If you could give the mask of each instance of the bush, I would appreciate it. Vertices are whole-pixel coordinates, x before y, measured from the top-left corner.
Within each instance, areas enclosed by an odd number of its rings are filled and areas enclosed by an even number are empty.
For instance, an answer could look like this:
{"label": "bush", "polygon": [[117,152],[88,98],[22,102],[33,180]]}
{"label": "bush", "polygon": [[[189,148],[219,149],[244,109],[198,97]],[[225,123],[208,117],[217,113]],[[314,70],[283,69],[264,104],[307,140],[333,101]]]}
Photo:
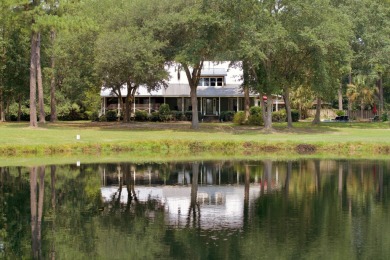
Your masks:
{"label": "bush", "polygon": [[171,114],[174,120],[179,121],[185,121],[187,119],[184,114],[185,113],[183,113],[180,111],[171,111]]}
{"label": "bush", "polygon": [[250,115],[254,115],[261,116],[262,114],[262,108],[258,106],[254,106],[250,108]]}
{"label": "bush", "polygon": [[388,113],[387,112],[383,112],[381,116],[381,119],[383,122],[388,121]]}
{"label": "bush", "polygon": [[285,122],[287,118],[286,110],[282,109],[284,110],[276,111],[272,112],[272,121],[275,122]]}
{"label": "bush", "polygon": [[257,126],[264,125],[263,118],[261,115],[250,115],[248,119],[248,123],[249,125],[253,125]]}
{"label": "bush", "polygon": [[[192,111],[186,111],[185,114],[185,119],[188,121],[192,121]],[[203,118],[203,117],[202,113],[198,111],[198,119],[200,122]]]}
{"label": "bush", "polygon": [[291,110],[292,121],[294,122],[298,122],[299,120],[299,111],[294,109]]}
{"label": "bush", "polygon": [[253,125],[257,126],[262,125],[264,124],[262,114],[262,108],[258,106],[254,106],[250,108],[250,114],[248,119],[248,123],[249,125]]}
{"label": "bush", "polygon": [[106,117],[107,121],[112,122],[112,121],[116,121],[117,119],[117,111],[115,110],[110,110],[106,112]]}
{"label": "bush", "polygon": [[107,118],[106,115],[102,115],[99,117],[99,121],[102,122],[107,122]]}
{"label": "bush", "polygon": [[160,119],[159,112],[155,111],[157,112],[152,112],[149,117],[149,120],[153,122],[157,122],[161,120]]}
{"label": "bush", "polygon": [[93,112],[86,113],[88,114],[89,121],[90,120],[94,122],[100,121],[99,120],[99,115],[97,111]]}
{"label": "bush", "polygon": [[161,104],[159,108],[159,114],[160,120],[164,122],[166,121],[170,121],[172,118],[172,117],[169,106],[168,104]]}
{"label": "bush", "polygon": [[148,119],[148,114],[147,112],[143,110],[138,110],[140,111],[136,111],[135,114],[135,120],[138,121],[147,121]]}
{"label": "bush", "polygon": [[232,121],[234,117],[235,113],[234,111],[222,111],[220,114],[219,119],[221,122]]}
{"label": "bush", "polygon": [[238,125],[242,125],[245,124],[245,113],[244,111],[240,111],[236,113],[235,114],[233,119],[233,123]]}
{"label": "bush", "polygon": [[337,116],[344,116],[345,114],[343,110],[336,110],[335,112]]}

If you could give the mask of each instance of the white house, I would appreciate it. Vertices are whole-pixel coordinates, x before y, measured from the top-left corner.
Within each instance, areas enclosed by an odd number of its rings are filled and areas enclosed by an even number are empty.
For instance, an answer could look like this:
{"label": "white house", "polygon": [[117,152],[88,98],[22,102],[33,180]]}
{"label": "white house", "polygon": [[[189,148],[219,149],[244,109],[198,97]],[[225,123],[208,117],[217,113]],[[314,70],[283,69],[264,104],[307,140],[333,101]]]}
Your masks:
{"label": "white house", "polygon": [[[198,102],[198,110],[205,116],[214,116],[218,115],[223,111],[239,111],[244,109],[244,94],[242,90],[243,74],[241,66],[230,66],[230,62],[225,61],[219,62],[206,61],[201,72],[201,76],[197,90]],[[144,110],[150,113],[157,110],[161,104],[169,104],[171,110],[184,112],[192,110],[190,98],[190,89],[186,75],[183,69],[180,70],[178,65],[174,65],[166,68],[169,73],[168,87],[155,91],[148,92],[146,86],[141,86],[136,93],[132,111],[140,110]],[[120,103],[116,94],[109,89],[103,87],[100,94],[102,98],[101,114],[105,114],[107,110],[117,110],[119,114],[121,111]],[[250,93],[251,106],[259,105],[259,94]],[[278,104],[285,103],[281,100],[277,99],[273,101],[276,106],[276,111],[278,108]],[[127,91],[124,86],[121,93],[123,97],[127,96]]]}

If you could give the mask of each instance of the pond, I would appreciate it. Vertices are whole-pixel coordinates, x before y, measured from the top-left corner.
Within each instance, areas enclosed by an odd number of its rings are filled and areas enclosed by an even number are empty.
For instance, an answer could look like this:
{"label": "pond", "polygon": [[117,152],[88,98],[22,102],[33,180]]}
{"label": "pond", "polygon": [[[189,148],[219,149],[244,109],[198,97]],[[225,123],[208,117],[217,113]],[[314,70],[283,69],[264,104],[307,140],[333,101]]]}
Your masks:
{"label": "pond", "polygon": [[301,159],[290,161],[269,160],[251,161],[213,161],[146,163],[123,162],[99,164],[52,165],[31,167],[0,167],[0,258],[13,259],[186,259],[283,259],[316,258],[339,259],[382,259],[390,257],[390,161]]}

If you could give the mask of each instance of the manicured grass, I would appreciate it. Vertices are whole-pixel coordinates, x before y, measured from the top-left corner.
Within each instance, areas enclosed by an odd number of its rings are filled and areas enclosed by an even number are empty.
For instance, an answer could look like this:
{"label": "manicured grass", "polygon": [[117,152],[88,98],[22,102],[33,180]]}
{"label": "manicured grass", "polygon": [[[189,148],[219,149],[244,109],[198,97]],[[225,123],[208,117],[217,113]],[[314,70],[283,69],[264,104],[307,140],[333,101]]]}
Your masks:
{"label": "manicured grass", "polygon": [[[28,123],[0,123],[0,155],[3,156],[20,158],[27,155],[62,155],[66,156],[83,155],[99,155],[113,153],[129,153],[139,156],[149,156],[154,155],[166,157],[167,154],[192,155],[205,152],[212,153],[235,155],[249,154],[288,153],[304,154],[309,153],[355,155],[390,155],[390,128],[388,122],[372,123],[323,123],[316,127],[307,122],[295,123],[293,129],[288,129],[285,123],[274,124],[274,131],[267,133],[260,127],[236,126],[230,123],[202,123],[199,130],[190,130],[190,122],[156,123],[143,123],[133,122],[128,124],[118,123],[66,122],[57,123],[48,123],[36,129],[28,127]],[[76,140],[76,135],[80,135],[80,140]]]}

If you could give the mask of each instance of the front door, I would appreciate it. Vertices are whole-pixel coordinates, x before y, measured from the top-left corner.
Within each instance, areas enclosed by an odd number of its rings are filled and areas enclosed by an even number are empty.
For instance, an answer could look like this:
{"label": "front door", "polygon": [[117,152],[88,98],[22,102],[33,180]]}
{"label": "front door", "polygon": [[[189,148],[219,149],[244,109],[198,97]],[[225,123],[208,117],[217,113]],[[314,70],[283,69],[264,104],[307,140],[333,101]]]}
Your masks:
{"label": "front door", "polygon": [[214,98],[206,98],[205,102],[206,107],[205,112],[206,115],[214,115],[216,112],[216,99]]}

